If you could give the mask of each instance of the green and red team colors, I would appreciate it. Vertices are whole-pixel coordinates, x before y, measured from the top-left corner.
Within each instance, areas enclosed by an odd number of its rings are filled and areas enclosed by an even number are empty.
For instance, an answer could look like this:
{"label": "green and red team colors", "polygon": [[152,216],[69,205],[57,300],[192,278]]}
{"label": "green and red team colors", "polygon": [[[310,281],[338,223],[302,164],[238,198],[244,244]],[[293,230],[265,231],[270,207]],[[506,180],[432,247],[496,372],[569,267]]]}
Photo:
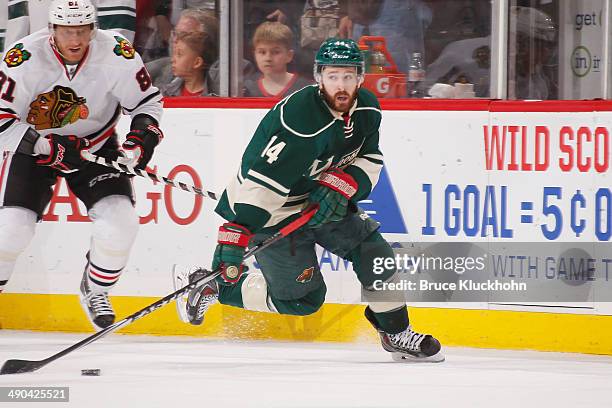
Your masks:
{"label": "green and red team colors", "polygon": [[317,85],[306,87],[282,100],[264,117],[244,153],[239,169],[222,195],[216,211],[227,220],[247,227],[252,233],[274,231],[291,221],[303,208],[311,191],[318,186],[316,181],[320,174],[331,167],[340,167],[357,181],[358,189],[352,198],[353,203],[366,198],[376,184],[383,165],[383,157],[379,147],[379,130],[381,119],[380,107],[374,95],[365,89],[359,89],[356,102],[347,115],[341,116],[329,109],[322,97]]}

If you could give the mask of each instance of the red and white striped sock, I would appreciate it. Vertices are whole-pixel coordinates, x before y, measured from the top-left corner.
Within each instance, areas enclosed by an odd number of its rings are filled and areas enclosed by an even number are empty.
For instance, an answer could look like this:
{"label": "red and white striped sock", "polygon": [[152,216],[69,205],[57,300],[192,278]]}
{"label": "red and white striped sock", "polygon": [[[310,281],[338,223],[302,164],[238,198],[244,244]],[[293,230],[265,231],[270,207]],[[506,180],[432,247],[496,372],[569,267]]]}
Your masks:
{"label": "red and white striped sock", "polygon": [[88,267],[88,272],[89,285],[90,289],[94,292],[107,292],[116,284],[120,277],[123,270],[123,268],[116,270],[102,268],[94,264],[90,260]]}

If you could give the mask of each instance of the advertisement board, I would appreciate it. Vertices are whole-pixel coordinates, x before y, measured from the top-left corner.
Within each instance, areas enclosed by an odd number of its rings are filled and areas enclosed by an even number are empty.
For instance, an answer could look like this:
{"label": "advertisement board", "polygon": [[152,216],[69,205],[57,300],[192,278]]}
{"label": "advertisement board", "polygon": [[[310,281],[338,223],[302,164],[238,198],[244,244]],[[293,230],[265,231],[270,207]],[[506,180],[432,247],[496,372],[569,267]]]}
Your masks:
{"label": "advertisement board", "polygon": [[[359,205],[381,224],[381,231],[392,243],[463,243],[483,245],[504,243],[521,244],[534,250],[528,256],[524,249],[495,254],[498,264],[513,277],[526,279],[538,288],[537,295],[580,286],[581,297],[506,298],[502,301],[479,299],[476,307],[496,307],[509,304],[528,311],[534,305],[573,307],[606,314],[607,267],[612,280],[612,255],[601,244],[609,242],[612,235],[612,178],[610,174],[612,113],[590,105],[571,112],[560,112],[552,105],[525,105],[484,101],[473,110],[405,109],[385,108],[381,132],[381,145],[386,164],[375,191]],[[142,225],[128,265],[113,294],[129,296],[163,296],[172,290],[170,275],[173,263],[208,266],[215,246],[216,229],[223,220],[215,214],[213,201],[138,177],[133,178]],[[266,109],[167,108],[162,122],[166,137],[156,152],[152,169],[159,174],[218,193],[237,169],[241,153]],[[34,240],[20,259],[6,292],[76,294],[89,244],[90,225],[83,208],[61,181]],[[355,304],[361,301],[360,288],[349,263],[319,247],[319,262],[328,287],[327,302]],[[578,244],[591,246],[586,255],[570,260],[560,255]],[[453,303],[453,307],[475,308],[474,303]],[[117,133],[124,135],[128,122],[122,120]]]}

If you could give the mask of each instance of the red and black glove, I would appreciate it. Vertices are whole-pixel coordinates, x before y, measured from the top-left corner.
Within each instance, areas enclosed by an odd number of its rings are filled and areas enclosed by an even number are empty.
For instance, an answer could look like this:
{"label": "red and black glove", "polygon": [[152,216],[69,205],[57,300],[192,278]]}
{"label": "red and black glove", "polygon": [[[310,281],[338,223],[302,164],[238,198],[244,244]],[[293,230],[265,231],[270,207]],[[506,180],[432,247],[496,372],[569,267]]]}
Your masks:
{"label": "red and black glove", "polygon": [[331,168],[321,174],[318,180],[319,186],[310,192],[309,199],[310,202],[319,204],[319,209],[307,224],[315,229],[326,223],[342,220],[348,213],[349,200],[355,195],[358,189],[358,184],[351,175],[338,168]]}
{"label": "red and black glove", "polygon": [[129,132],[126,137],[126,141],[122,145],[122,149],[126,151],[132,151],[134,154],[131,159],[121,159],[120,162],[136,169],[144,169],[151,159],[155,148],[159,144],[163,138],[163,134],[159,127],[152,123],[151,123],[142,129],[134,129]]}
{"label": "red and black glove", "polygon": [[250,239],[253,235],[247,228],[235,223],[224,223],[219,229],[217,246],[215,250],[212,267],[214,271],[219,267],[221,270],[220,278],[224,284],[235,284],[239,280],[241,275],[248,270],[247,266],[243,264],[243,258]]}
{"label": "red and black glove", "polygon": [[89,148],[89,141],[83,138],[79,138],[73,135],[64,135],[50,134],[43,137],[48,141],[50,148],[50,154],[41,158],[36,161],[37,165],[47,166],[64,173],[70,173],[78,170],[84,165],[88,163],[81,155],[81,151]]}

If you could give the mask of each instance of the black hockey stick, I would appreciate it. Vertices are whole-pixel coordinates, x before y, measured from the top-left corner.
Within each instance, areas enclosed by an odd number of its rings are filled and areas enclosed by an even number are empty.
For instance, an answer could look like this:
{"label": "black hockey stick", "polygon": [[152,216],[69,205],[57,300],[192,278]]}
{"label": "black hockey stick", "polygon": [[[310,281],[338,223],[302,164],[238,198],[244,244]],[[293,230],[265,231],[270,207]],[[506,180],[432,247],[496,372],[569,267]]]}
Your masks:
{"label": "black hockey stick", "polygon": [[82,157],[88,161],[108,167],[114,168],[125,173],[151,179],[156,182],[164,183],[173,187],[177,188],[216,200],[218,199],[218,195],[214,192],[206,191],[200,188],[193,186],[164,177],[161,177],[153,173],[131,167],[116,161],[113,161],[103,156],[93,154],[87,150],[83,150],[82,153]]}
{"label": "black hockey stick", "polygon": [[[215,278],[222,272],[218,269],[208,274],[203,276],[199,279],[195,280],[188,285],[174,292],[146,307],[102,330],[63,350],[45,359],[36,361],[13,359],[7,360],[0,369],[0,375],[7,374],[29,373],[37,370],[54,361],[95,341],[129,324],[142,317],[151,313],[181,296],[186,292],[201,283],[207,282]],[[290,223],[271,236],[247,251],[242,259],[247,259],[263,249],[285,237],[298,229],[307,223],[318,210],[318,205],[313,205],[304,210],[301,216]]]}

